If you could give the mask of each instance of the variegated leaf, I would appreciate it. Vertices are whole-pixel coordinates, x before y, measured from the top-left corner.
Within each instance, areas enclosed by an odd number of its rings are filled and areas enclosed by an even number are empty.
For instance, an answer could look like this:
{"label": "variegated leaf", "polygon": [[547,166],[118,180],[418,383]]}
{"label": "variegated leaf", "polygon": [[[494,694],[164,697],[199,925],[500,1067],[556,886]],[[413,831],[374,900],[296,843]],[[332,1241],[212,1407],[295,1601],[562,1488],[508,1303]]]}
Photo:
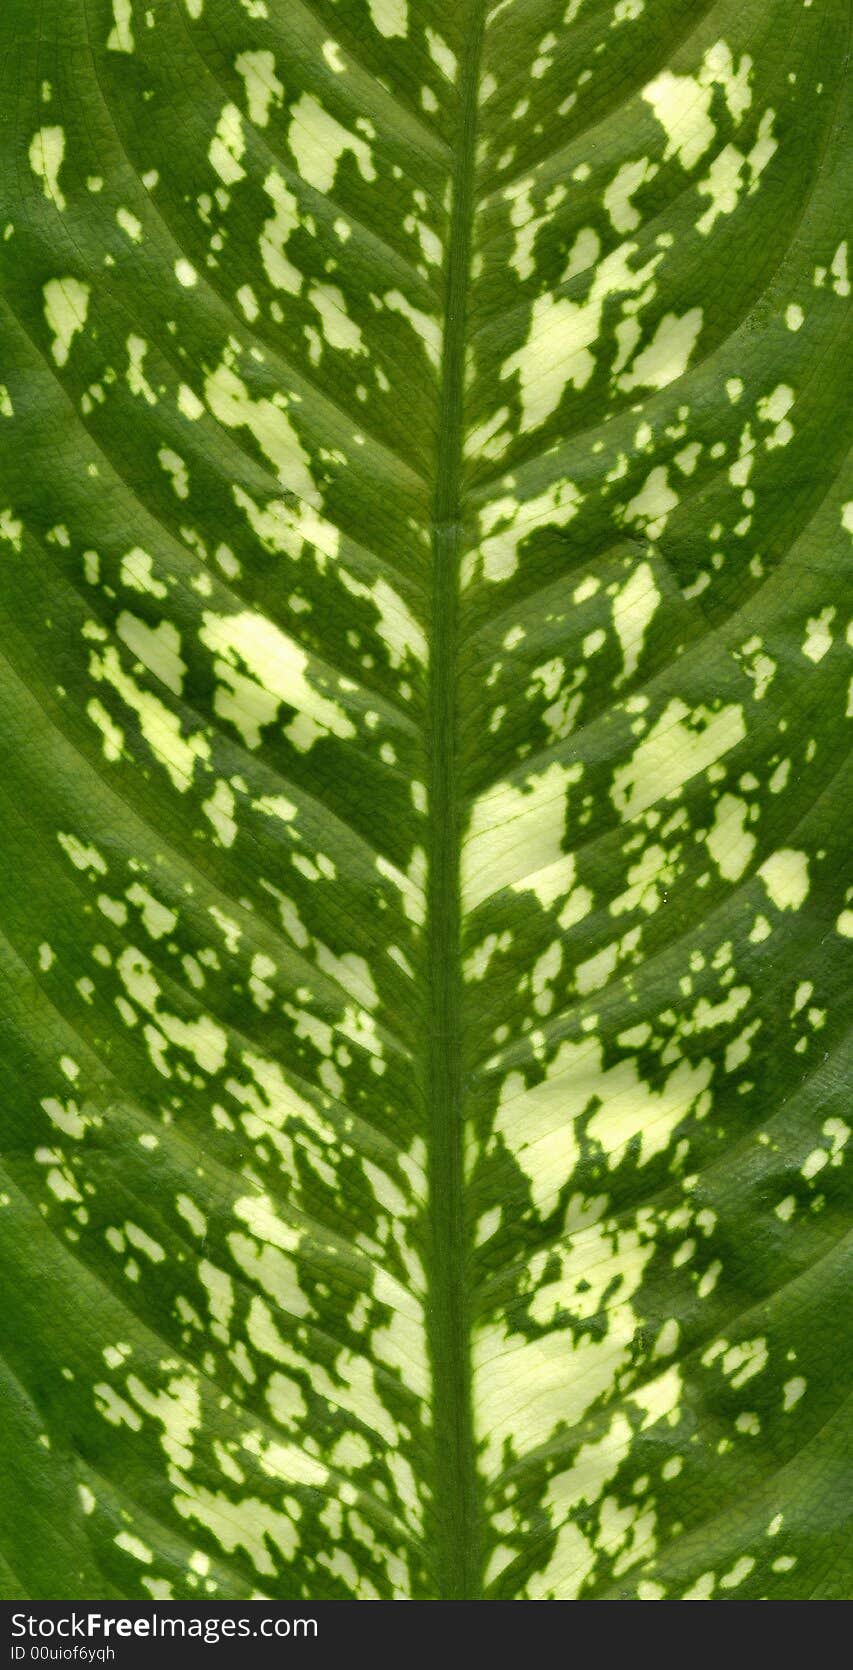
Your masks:
{"label": "variegated leaf", "polygon": [[806,1598],[844,1594],[845,1244],[847,841],[845,565],[853,514],[843,488],[847,247],[843,214],[845,5],[839,0],[703,5],[677,0],[6,0],[1,10],[0,448],[4,1065],[1,1580],[10,1597]]}

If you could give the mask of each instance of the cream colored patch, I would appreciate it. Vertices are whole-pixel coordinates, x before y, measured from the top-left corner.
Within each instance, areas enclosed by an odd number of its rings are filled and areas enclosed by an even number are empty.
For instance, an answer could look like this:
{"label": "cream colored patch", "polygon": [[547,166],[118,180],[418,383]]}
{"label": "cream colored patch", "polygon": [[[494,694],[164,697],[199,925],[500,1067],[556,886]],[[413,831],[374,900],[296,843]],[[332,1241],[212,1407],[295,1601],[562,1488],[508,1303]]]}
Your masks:
{"label": "cream colored patch", "polygon": [[242,52],[236,59],[235,68],[244,81],[249,119],[255,125],[263,128],[268,125],[271,107],[281,105],[284,93],[283,85],[276,75],[274,54],[267,50]]}
{"label": "cream colored patch", "polygon": [[133,53],[135,44],[132,28],[132,0],[112,0],[113,18],[113,27],[107,39],[107,50],[124,53]]}
{"label": "cream colored patch", "polygon": [[74,337],[86,327],[91,292],[90,287],[72,276],[49,281],[43,288],[46,322],[53,335],[51,350],[54,361],[61,368],[67,365]]}
{"label": "cream colored patch", "polygon": [[767,110],[763,115],[755,144],[748,154],[744,155],[736,146],[729,144],[712,160],[707,178],[698,183],[699,194],[710,198],[710,205],[697,222],[697,230],[704,236],[710,233],[719,217],[734,212],[744,193],[751,194],[756,190],[762,173],[778,148],[778,143],[773,134],[775,111]]}
{"label": "cream colored patch", "polygon": [[319,496],[310,471],[308,457],[279,397],[253,399],[244,383],[224,360],[214,373],[206,377],[205,388],[207,402],[216,419],[227,428],[247,428],[266,457],[274,467],[281,484],[316,506]]}
{"label": "cream colored patch", "polygon": [[162,621],[158,627],[152,629],[145,622],[123,610],[116,624],[116,632],[136,659],[177,695],[181,694],[186,666],[180,655],[181,640],[176,628],[170,621]]}
{"label": "cream colored patch", "polygon": [[93,655],[90,661],[91,676],[98,682],[108,682],[127,705],[137,714],[142,734],[155,756],[166,769],[175,788],[184,793],[188,789],[192,780],[196,760],[209,756],[209,744],[201,733],[184,737],[179,716],[166,707],[157,697],[141,687],[125,671],[116,650],[110,645],[101,656]]}
{"label": "cream colored patch", "polygon": [[335,285],[314,283],[308,293],[308,299],[320,317],[322,338],[333,349],[355,354],[366,354],[367,350],[359,326],[349,317],[343,292]]}
{"label": "cream colored patch", "polygon": [[431,364],[436,369],[440,367],[442,344],[442,329],[438,319],[413,306],[399,289],[385,293],[383,300],[388,309],[399,314],[407,320],[420,340]]}
{"label": "cream colored patch", "polygon": [[660,389],[683,376],[695,347],[703,320],[703,309],[696,306],[680,317],[668,312],[659,323],[652,341],[634,359],[629,372],[619,378],[619,387],[626,391],[642,386]]}
{"label": "cream colored patch", "polygon": [[481,541],[478,549],[469,554],[463,565],[462,583],[465,587],[474,577],[477,566],[481,564],[485,579],[496,584],[511,578],[517,569],[519,549],[522,543],[541,528],[563,528],[576,516],[583,499],[574,483],[568,480],[561,480],[530,500],[520,502],[510,495],[494,501],[479,512]]}
{"label": "cream colored patch", "polygon": [[707,845],[722,878],[729,881],[737,881],[747,868],[756,844],[755,837],[747,830],[748,806],[743,800],[730,794],[724,794],[716,806],[714,824],[707,837]]}
{"label": "cream colored patch", "polygon": [[808,896],[810,886],[807,854],[796,849],[784,848],[771,855],[760,867],[758,872],[762,879],[772,903],[780,910],[798,910]]}
{"label": "cream colored patch", "polygon": [[665,160],[675,156],[686,170],[692,169],[712,143],[716,130],[710,114],[714,85],[722,87],[731,118],[737,125],[751,104],[752,97],[749,82],[752,65],[748,56],[743,56],[736,72],[730,48],[721,39],[706,52],[697,76],[677,75],[666,69],[642,90],[642,96],[652,109],[667,138]]}
{"label": "cream colored patch", "polygon": [[355,736],[355,726],[338,703],[324,696],[312,686],[307,677],[308,657],[299,646],[268,618],[247,610],[233,616],[219,616],[205,611],[199,637],[215,657],[214,669],[219,682],[214,701],[215,712],[238,728],[248,748],[255,749],[260,745],[262,729],[275,721],[281,703],[296,709],[295,715],[285,727],[285,733],[299,752],[305,752],[322,736],[332,734],[345,739]]}
{"label": "cream colored patch", "polygon": [[377,179],[370,146],[364,140],[350,132],[328,113],[313,95],[305,93],[294,108],[288,134],[288,142],[299,172],[303,179],[319,192],[328,193],[333,186],[341,159],[348,153],[353,156],[362,178],[368,183]]}
{"label": "cream colored patch", "polygon": [[[267,276],[273,287],[295,295],[299,293],[302,285],[302,275],[290,261],[285,252],[289,239],[301,224],[297,200],[276,170],[271,170],[264,183],[264,189],[273,204],[274,214],[265,223],[260,236],[260,253]],[[246,308],[250,316],[257,313],[257,306],[251,289],[247,286],[239,293],[243,296],[247,290]]]}
{"label": "cream colored patch", "polygon": [[679,697],[669,702],[664,712],[636,749],[631,759],[615,771],[611,793],[614,803],[625,821],[631,821],[659,801],[679,794],[692,778],[701,774],[743,740],[746,734],[743,710],[739,704],[723,707],[717,713],[704,707],[691,711]]}
{"label": "cream colored patch", "polygon": [[630,678],[636,670],[641,656],[647,630],[661,600],[651,567],[648,562],[642,562],[632,573],[624,586],[616,591],[612,602],[614,625],[623,656],[623,671],[617,682],[621,683]]}
{"label": "cream colored patch", "polygon": [[620,234],[626,234],[636,230],[640,223],[641,217],[631,200],[644,183],[654,177],[656,170],[647,156],[634,161],[623,164],[604,192],[603,199],[604,207],[616,232]]}
{"label": "cream colored patch", "polygon": [[60,213],[65,210],[66,201],[59,184],[59,175],[65,153],[65,133],[60,126],[42,128],[34,136],[29,147],[29,161],[33,173],[42,180],[44,196],[55,204]]}
{"label": "cream colored patch", "polygon": [[[578,1231],[556,1256],[557,1274],[543,1283],[547,1258],[537,1253],[528,1268],[534,1321],[551,1330],[534,1339],[515,1332],[505,1319],[477,1327],[473,1343],[474,1417],[487,1477],[504,1471],[504,1442],[509,1441],[518,1457],[540,1448],[555,1434],[573,1427],[602,1394],[610,1390],[628,1365],[638,1321],[631,1304],[654,1248],[634,1230],[610,1233],[601,1223]],[[552,1483],[558,1502],[585,1495],[582,1477],[556,1474]],[[576,1331],[561,1318],[567,1313],[580,1322],[603,1313],[607,1322],[602,1332]],[[582,1473],[590,1466],[589,1488],[594,1487],[594,1447],[583,1457]],[[597,1460],[606,1474],[608,1458],[615,1460],[607,1439]],[[608,1434],[614,1449],[621,1449],[624,1431],[620,1424]]]}
{"label": "cream colored patch", "polygon": [[377,612],[376,632],[386,646],[390,665],[397,670],[410,659],[424,668],[428,661],[428,645],[424,630],[412,614],[405,602],[386,580],[378,579],[371,585],[358,581],[345,570],[341,569],[340,576],[345,587],[352,594],[369,600]]}
{"label": "cream colored patch", "polygon": [[644,1165],[667,1147],[672,1133],[709,1085],[714,1067],[707,1059],[694,1066],[685,1060],[675,1067],[659,1091],[652,1091],[640,1075],[633,1056],[605,1069],[601,1042],[593,1037],[576,1043],[563,1042],[542,1081],[527,1089],[522,1073],[513,1071],[503,1083],[495,1128],[529,1180],[535,1207],[543,1217],[555,1209],[560,1191],[569,1183],[580,1152],[574,1124],[592,1104],[600,1103],[587,1128],[589,1137],[602,1144],[610,1170],[620,1163],[632,1141],[639,1137],[639,1165]]}
{"label": "cream colored patch", "polygon": [[404,37],[408,34],[408,0],[367,0],[370,16],[376,30],[385,38]]}
{"label": "cream colored patch", "polygon": [[233,844],[237,831],[237,824],[234,816],[235,808],[235,800],[233,792],[228,783],[221,779],[217,782],[213,795],[202,803],[202,810],[212,825],[221,844],[227,848]]}
{"label": "cream colored patch", "polygon": [[802,646],[802,653],[815,664],[819,663],[829,651],[833,643],[831,627],[836,614],[835,608],[830,606],[821,611],[817,616],[807,621],[806,637]]}
{"label": "cream colored patch", "polygon": [[504,380],[518,372],[522,410],[521,427],[523,432],[539,427],[557,408],[568,386],[580,391],[589,384],[597,360],[592,350],[600,332],[605,301],[615,296],[644,291],[663,255],[657,252],[643,267],[633,272],[628,263],[637,246],[624,242],[596,267],[587,300],[576,302],[564,296],[543,295],[534,301],[527,342],[503,362],[500,376]]}
{"label": "cream colored patch", "polygon": [[458,70],[458,64],[456,56],[442,36],[428,26],[425,32],[428,49],[432,60],[449,82],[454,83]]}
{"label": "cream colored patch", "polygon": [[508,783],[498,783],[475,800],[462,850],[462,894],[464,911],[471,911],[503,887],[518,886],[527,877],[537,875],[553,863],[564,860],[562,842],[566,826],[567,790],[581,776],[580,766],[564,767],[555,762],[540,774],[530,777],[522,789]]}
{"label": "cream colored patch", "polygon": [[649,474],[640,490],[624,509],[623,520],[627,523],[637,523],[651,541],[657,540],[665,529],[669,516],[679,503],[679,496],[670,485],[667,466],[656,466]]}
{"label": "cream colored patch", "polygon": [[228,103],[223,109],[208,154],[211,165],[226,186],[233,186],[246,176],[241,160],[245,151],[245,137],[243,132],[241,115],[236,105]]}

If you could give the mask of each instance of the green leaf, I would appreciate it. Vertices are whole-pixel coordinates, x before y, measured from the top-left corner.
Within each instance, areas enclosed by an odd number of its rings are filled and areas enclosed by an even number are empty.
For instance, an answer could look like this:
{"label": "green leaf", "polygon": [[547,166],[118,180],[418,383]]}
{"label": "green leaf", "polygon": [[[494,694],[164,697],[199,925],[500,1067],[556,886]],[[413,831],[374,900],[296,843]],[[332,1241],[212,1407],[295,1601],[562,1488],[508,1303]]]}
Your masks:
{"label": "green leaf", "polygon": [[804,1598],[849,1593],[842,1450],[850,1355],[845,1313],[845,943],[851,936],[844,731],[848,695],[843,331],[849,287],[843,216],[843,0],[746,7],[727,0],[180,0],[6,0],[1,12],[0,515],[4,1148],[0,1542],[4,1593],[26,1597]]}

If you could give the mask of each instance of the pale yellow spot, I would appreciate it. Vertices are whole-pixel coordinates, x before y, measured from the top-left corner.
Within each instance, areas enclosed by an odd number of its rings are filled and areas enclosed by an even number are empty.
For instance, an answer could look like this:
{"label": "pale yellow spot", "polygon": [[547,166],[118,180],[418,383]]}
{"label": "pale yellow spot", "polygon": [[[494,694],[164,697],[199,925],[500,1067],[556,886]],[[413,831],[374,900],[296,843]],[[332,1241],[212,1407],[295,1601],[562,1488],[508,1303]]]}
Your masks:
{"label": "pale yellow spot", "polygon": [[451,82],[455,81],[458,68],[457,58],[446,42],[436,31],[427,27],[425,34],[430,55],[442,74]]}
{"label": "pale yellow spot", "polygon": [[405,37],[408,31],[408,0],[368,0],[368,7],[371,19],[377,31],[385,38]]}
{"label": "pale yellow spot", "polygon": [[400,290],[396,289],[386,293],[383,299],[387,308],[407,319],[413,330],[419,338],[432,365],[437,370],[441,363],[442,331],[439,320],[412,305]]}
{"label": "pale yellow spot", "polygon": [[184,737],[179,716],[173,713],[155,696],[142,688],[125,672],[115,649],[109,646],[102,656],[92,655],[89,671],[94,679],[110,683],[119,695],[137,714],[143,736],[168,773],[174,786],[181,791],[186,791],[191,783],[196,759],[208,757],[209,745],[202,734]]}
{"label": "pale yellow spot", "polygon": [[721,39],[706,52],[697,77],[678,75],[666,70],[643,89],[642,96],[651,105],[655,116],[667,135],[665,158],[677,156],[684,169],[691,170],[711,144],[716,130],[710,114],[714,86],[719,85],[723,90],[731,117],[738,124],[752,102],[749,81],[752,61],[744,55],[736,72],[729,47]]}
{"label": "pale yellow spot", "polygon": [[827,607],[821,611],[819,615],[807,621],[806,637],[802,647],[802,653],[815,664],[819,663],[828,652],[832,645],[832,635],[831,628],[836,612],[835,608]]}
{"label": "pale yellow spot", "polygon": [[[147,1564],[151,1564],[153,1560],[152,1550],[140,1539],[130,1533],[123,1531],[113,1538],[116,1546],[140,1562]],[[115,0],[116,5],[121,4],[121,0]]]}
{"label": "pale yellow spot", "polygon": [[267,127],[271,105],[280,105],[285,90],[275,71],[275,60],[272,52],[265,50],[243,52],[236,58],[235,67],[244,82],[250,122],[260,127]]}
{"label": "pale yellow spot", "polygon": [[785,1383],[783,1390],[783,1411],[788,1414],[796,1405],[802,1397],[806,1389],[806,1380],[801,1376],[795,1376]]}
{"label": "pale yellow spot", "polygon": [[660,596],[650,564],[644,561],[635,568],[624,586],[616,591],[612,602],[614,626],[622,651],[624,669],[617,683],[629,679],[637,669],[648,627],[660,603]]}
{"label": "pale yellow spot", "polygon": [[[272,170],[264,182],[264,189],[273,204],[274,214],[264,223],[260,240],[260,252],[264,267],[270,282],[274,287],[292,294],[299,294],[303,277],[286,256],[285,251],[288,240],[300,224],[298,202],[276,170]],[[250,287],[245,285],[238,295],[245,298],[241,303],[250,320],[258,315],[258,306]]]}
{"label": "pale yellow spot", "polygon": [[626,506],[624,512],[624,522],[637,522],[650,540],[657,540],[664,530],[669,517],[679,502],[679,497],[669,483],[668,466],[656,466],[649,474],[639,492]]}
{"label": "pale yellow spot", "polygon": [[808,858],[805,853],[796,849],[784,848],[771,855],[758,869],[772,903],[780,910],[798,910],[804,902],[809,892]]}
{"label": "pale yellow spot", "polygon": [[738,880],[749,864],[756,843],[755,838],[746,828],[748,809],[745,801],[726,793],[716,805],[714,824],[707,837],[707,845],[723,879],[730,881]]}
{"label": "pale yellow spot", "polygon": [[634,161],[623,164],[603,193],[604,207],[616,232],[623,234],[632,232],[639,226],[641,218],[631,199],[644,183],[654,177],[656,170],[647,156]]}
{"label": "pale yellow spot", "polygon": [[131,54],[134,50],[134,38],[132,30],[132,0],[112,0],[114,25],[107,39],[107,50]]}
{"label": "pale yellow spot", "polygon": [[361,138],[351,133],[326,111],[314,96],[305,93],[294,108],[288,135],[288,142],[302,178],[319,192],[328,193],[333,186],[341,158],[348,153],[354,157],[362,178],[368,183],[376,179],[370,146]]}
{"label": "pale yellow spot", "polygon": [[268,618],[248,611],[231,616],[219,616],[205,611],[199,637],[215,656],[214,669],[219,683],[214,702],[216,713],[235,724],[250,749],[259,747],[262,729],[274,721],[283,702],[297,711],[284,730],[298,751],[305,752],[325,733],[345,738],[355,736],[355,727],[339,704],[323,695],[310,684],[306,675],[308,656]]}
{"label": "pale yellow spot", "polygon": [[522,410],[521,429],[525,432],[541,425],[556,410],[569,384],[579,391],[587,387],[597,363],[592,349],[599,335],[605,302],[613,296],[645,290],[663,254],[654,254],[645,266],[633,272],[628,263],[637,246],[626,242],[610,253],[596,268],[587,300],[576,302],[564,296],[544,295],[534,300],[527,342],[503,362],[500,376],[504,380],[518,372]]}
{"label": "pale yellow spot", "polygon": [[[519,886],[555,863],[568,864],[561,847],[566,823],[566,795],[569,785],[579,779],[580,767],[564,767],[554,762],[544,772],[528,779],[523,789],[506,782],[494,785],[475,801],[462,851],[462,893],[464,910],[471,911],[504,886]],[[571,883],[567,871],[560,879]]]}
{"label": "pale yellow spot", "polygon": [[161,682],[177,695],[181,694],[186,665],[180,655],[181,640],[176,628],[170,621],[163,621],[155,628],[151,628],[144,622],[127,611],[122,611],[116,624],[116,633],[127,646],[136,660],[141,663]]}
{"label": "pale yellow spot", "polygon": [[742,707],[738,705],[725,706],[715,713],[705,707],[691,711],[679,697],[669,702],[664,712],[636,749],[630,761],[616,769],[611,793],[614,803],[626,821],[632,820],[660,800],[677,795],[692,778],[706,771],[743,739],[746,733]]}
{"label": "pale yellow spot", "polygon": [[74,337],[84,329],[87,320],[91,288],[74,277],[50,280],[43,288],[46,321],[54,337],[51,348],[52,356],[58,366],[63,367],[67,364]]}
{"label": "pale yellow spot", "polygon": [[668,312],[660,321],[651,342],[634,359],[629,372],[619,377],[619,387],[626,391],[642,386],[660,389],[683,376],[695,347],[703,320],[703,309],[695,306],[681,317]]}
{"label": "pale yellow spot", "polygon": [[232,845],[237,833],[237,825],[234,817],[235,805],[234,794],[228,783],[221,779],[217,782],[212,796],[202,803],[202,810],[213,826],[222,845],[228,848]]}
{"label": "pale yellow spot", "polygon": [[33,173],[42,180],[44,196],[53,202],[61,213],[65,210],[66,200],[59,186],[59,174],[65,154],[65,131],[59,126],[42,128],[34,136],[29,147],[29,161]]}
{"label": "pale yellow spot", "polygon": [[208,153],[209,161],[225,185],[233,186],[246,176],[241,161],[246,148],[240,113],[236,105],[228,104],[223,109]]}
{"label": "pale yellow spot", "polygon": [[582,503],[582,497],[572,480],[560,480],[529,501],[520,502],[511,495],[494,501],[479,512],[481,538],[478,547],[467,556],[463,564],[462,585],[469,585],[480,563],[485,578],[495,584],[510,579],[517,569],[519,548],[524,540],[542,527],[563,528],[575,517]]}
{"label": "pale yellow spot", "polygon": [[216,419],[227,428],[247,428],[264,454],[276,470],[280,484],[316,506],[318,495],[309,467],[309,460],[279,397],[253,399],[246,385],[224,361],[214,373],[206,377],[205,390],[207,402]]}

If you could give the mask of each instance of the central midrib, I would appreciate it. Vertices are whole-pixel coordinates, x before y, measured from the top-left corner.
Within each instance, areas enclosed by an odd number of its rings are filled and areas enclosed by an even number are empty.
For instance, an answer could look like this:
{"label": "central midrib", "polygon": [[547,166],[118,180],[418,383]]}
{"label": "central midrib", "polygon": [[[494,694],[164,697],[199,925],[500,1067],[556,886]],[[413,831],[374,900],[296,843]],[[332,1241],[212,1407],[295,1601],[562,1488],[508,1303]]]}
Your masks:
{"label": "central midrib", "polygon": [[468,1245],[464,1199],[463,1112],[464,1087],[461,1048],[460,808],[456,782],[458,741],[457,671],[466,308],[473,212],[477,106],[485,0],[471,0],[459,88],[459,113],[454,145],[452,214],[445,277],[445,306],[432,548],[433,594],[427,748],[429,808],[427,907],[427,1088],[430,1125],[428,1167],[432,1241],[428,1293],[428,1331],[432,1364],[435,1515],[438,1544],[433,1550],[439,1599],[477,1598],[481,1592],[482,1556],[471,1395],[470,1334],[467,1291]]}

